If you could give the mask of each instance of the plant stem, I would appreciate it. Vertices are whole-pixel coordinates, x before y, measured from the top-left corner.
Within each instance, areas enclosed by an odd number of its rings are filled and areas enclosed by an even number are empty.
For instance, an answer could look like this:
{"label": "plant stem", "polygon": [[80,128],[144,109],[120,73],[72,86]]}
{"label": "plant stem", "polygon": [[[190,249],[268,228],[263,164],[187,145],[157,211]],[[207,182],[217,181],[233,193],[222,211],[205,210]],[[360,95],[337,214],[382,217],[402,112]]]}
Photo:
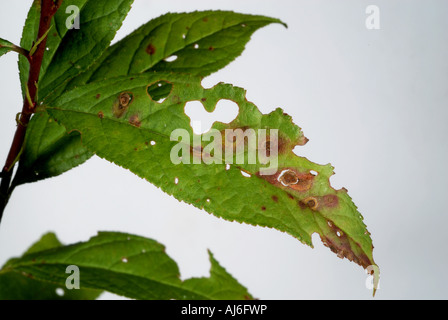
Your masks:
{"label": "plant stem", "polygon": [[2,180],[0,186],[0,223],[5,208],[10,196],[10,185],[13,169],[22,148],[28,124],[32,114],[35,112],[37,93],[37,85],[39,78],[40,72],[45,51],[47,37],[46,36],[51,25],[51,20],[63,1],[61,0],[41,0],[41,7],[38,34],[35,42],[36,46],[35,51],[29,55],[30,70],[27,85],[28,93],[32,100],[25,98],[19,120],[17,122],[17,127],[1,176]]}

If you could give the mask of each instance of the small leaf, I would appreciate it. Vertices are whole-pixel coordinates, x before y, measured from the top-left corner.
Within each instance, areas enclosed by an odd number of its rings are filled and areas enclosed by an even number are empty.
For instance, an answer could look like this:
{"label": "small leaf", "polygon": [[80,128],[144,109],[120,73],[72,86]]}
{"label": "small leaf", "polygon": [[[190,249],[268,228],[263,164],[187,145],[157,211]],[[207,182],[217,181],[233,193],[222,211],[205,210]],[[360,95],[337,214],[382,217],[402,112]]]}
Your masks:
{"label": "small leaf", "polygon": [[[262,114],[252,103],[248,102],[243,89],[221,83],[210,89],[203,88],[198,77],[176,74],[147,73],[130,77],[122,77],[83,86],[66,93],[46,108],[49,114],[65,126],[68,131],[76,130],[81,133],[84,145],[99,156],[126,168],[179,199],[227,220],[274,228],[288,233],[312,247],[312,233],[318,233],[324,243],[341,258],[345,257],[365,268],[374,264],[372,241],[361,216],[345,189],[334,190],[328,180],[334,174],[331,165],[318,165],[294,154],[292,150],[297,145],[303,145],[308,141],[301,131],[280,108],[268,114]],[[212,128],[222,133],[227,129],[240,129],[267,130],[278,129],[278,170],[270,175],[260,174],[265,166],[259,161],[253,164],[237,163],[233,160],[230,165],[225,163],[205,164],[200,158],[208,155],[189,146],[187,154],[181,155],[192,162],[198,157],[200,164],[173,163],[170,153],[178,143],[170,138],[172,132],[177,129],[184,129],[190,134],[190,142],[195,140],[189,118],[184,112],[185,104],[190,101],[201,101],[205,109],[211,113],[220,99],[230,100],[238,104],[239,114],[230,124],[216,122]],[[161,81],[172,84],[172,90],[162,104],[152,100],[148,93],[148,88]],[[208,143],[203,141],[200,148],[206,147]]]}
{"label": "small leaf", "polygon": [[0,38],[0,57],[5,54],[13,50],[14,48],[14,44],[6,40]]}
{"label": "small leaf", "polygon": [[[0,300],[95,300],[101,293],[101,291],[88,289],[70,290],[64,290],[65,285],[59,285],[47,282],[38,281],[28,274],[15,271],[3,271],[0,271]],[[53,233],[47,233],[37,242],[30,247],[24,255],[60,247],[62,246],[59,241]],[[21,259],[12,259],[6,263],[4,268],[9,264]]]}
{"label": "small leaf", "polygon": [[32,252],[18,259],[11,260],[0,272],[0,276],[6,274],[25,274],[33,279],[50,282],[60,286],[65,286],[65,282],[68,275],[65,271],[68,265],[75,265],[79,268],[81,289],[89,288],[105,290],[131,298],[140,299],[176,299],[181,300],[202,299],[252,299],[246,288],[239,284],[225,269],[221,267],[209,251],[209,256],[211,264],[210,277],[206,278],[194,278],[182,281],[176,264],[165,252],[165,247],[153,240],[128,234],[109,232],[100,232],[97,236],[92,238],[88,241],[43,251]]}

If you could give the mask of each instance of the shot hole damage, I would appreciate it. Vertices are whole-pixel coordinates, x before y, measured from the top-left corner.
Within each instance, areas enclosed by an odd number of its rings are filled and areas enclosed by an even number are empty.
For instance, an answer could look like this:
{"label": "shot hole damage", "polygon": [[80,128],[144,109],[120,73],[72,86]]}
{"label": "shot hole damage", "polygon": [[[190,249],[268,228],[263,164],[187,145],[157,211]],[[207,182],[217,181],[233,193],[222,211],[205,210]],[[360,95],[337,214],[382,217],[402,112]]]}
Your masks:
{"label": "shot hole damage", "polygon": [[151,99],[152,100],[158,103],[163,103],[170,94],[172,90],[173,86],[173,84],[169,82],[164,80],[159,81],[152,84],[148,85],[146,90],[148,95]]}

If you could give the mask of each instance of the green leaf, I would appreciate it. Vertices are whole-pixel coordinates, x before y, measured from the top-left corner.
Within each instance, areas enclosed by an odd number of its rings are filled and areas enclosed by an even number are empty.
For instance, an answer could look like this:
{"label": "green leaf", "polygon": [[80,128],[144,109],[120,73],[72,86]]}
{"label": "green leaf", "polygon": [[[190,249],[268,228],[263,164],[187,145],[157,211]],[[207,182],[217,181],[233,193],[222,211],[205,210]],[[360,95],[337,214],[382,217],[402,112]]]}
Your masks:
{"label": "green leaf", "polygon": [[[45,53],[40,74],[38,103],[64,81],[73,77],[85,70],[99,58],[109,45],[127,14],[132,4],[133,0],[98,1],[94,0],[65,0],[53,18],[46,45],[48,49]],[[28,126],[23,154],[21,155],[20,168],[14,183],[18,185],[24,183],[37,181],[46,178],[56,176],[84,162],[91,157],[91,153],[83,147],[78,133],[67,134],[63,128],[48,119],[48,115],[42,114],[33,116]],[[35,0],[32,5],[25,24],[22,36],[21,45],[25,48],[30,49],[37,36],[40,11],[40,1]],[[66,21],[74,11],[66,10],[70,5],[79,8],[80,22],[80,29],[67,29]],[[23,92],[27,82],[29,70],[28,61],[23,57],[19,57],[19,64],[20,75]]]}
{"label": "green leaf", "polygon": [[1,38],[0,39],[0,57],[5,54],[13,50],[15,45],[10,42]]}
{"label": "green leaf", "polygon": [[[48,100],[56,99],[62,91],[100,79],[110,78],[121,75],[152,70],[171,70],[203,75],[209,74],[220,69],[240,55],[251,36],[257,29],[271,23],[283,23],[279,20],[262,16],[246,15],[232,12],[220,11],[207,11],[202,12],[167,14],[147,23],[119,42],[108,48],[98,61],[86,71],[69,81],[60,83],[60,85]],[[82,163],[90,157],[88,151],[82,148],[81,141],[73,136],[64,135],[61,129],[49,121],[46,126],[51,127],[47,129],[41,127],[42,122],[33,118],[29,123],[30,132],[34,126],[38,126],[37,130],[44,130],[47,135],[32,135],[28,131],[23,157],[25,162],[22,166],[20,177],[16,180],[16,184],[37,181],[41,179],[58,175]],[[51,158],[51,153],[45,153],[45,158],[40,159],[36,153],[27,159],[29,152],[27,148],[31,145],[37,146],[42,143],[60,146],[64,144],[74,144],[65,146],[64,150],[76,150],[66,155],[59,153],[59,160],[65,158],[71,160],[66,163],[60,162],[57,167],[48,162]],[[28,33],[37,32],[37,26],[28,21],[24,28]],[[30,11],[28,20],[33,21],[39,16],[34,4]],[[50,37],[48,43],[51,54],[59,44],[50,42],[58,40]],[[167,65],[164,59],[176,54],[177,60]],[[56,26],[65,23],[59,14],[55,14]],[[208,45],[207,50],[194,49],[195,44],[202,46]],[[164,87],[160,96],[152,96],[156,99],[165,97],[170,92],[163,92]],[[21,61],[22,67],[27,66],[26,61]],[[40,83],[40,95],[43,99],[42,88]],[[61,7],[59,12],[65,12],[65,7]],[[49,132],[56,132],[56,135],[48,135]],[[35,168],[34,163],[40,163],[39,167]],[[63,137],[64,141],[58,141],[59,137]],[[77,156],[76,160],[71,159],[73,155]],[[44,64],[43,73],[47,69]]]}
{"label": "green leaf", "polygon": [[182,281],[176,264],[165,252],[164,246],[153,240],[128,234],[109,232],[102,232],[88,241],[44,251],[32,252],[19,259],[12,260],[0,271],[0,275],[13,273],[24,274],[35,279],[51,282],[64,287],[68,275],[65,271],[68,265],[76,265],[79,269],[81,291],[86,288],[106,290],[124,296],[137,299],[176,299],[180,300],[201,299],[252,299],[246,288],[239,284],[225,269],[221,267],[209,251],[209,256],[211,264],[210,277],[206,278],[194,278]]}
{"label": "green leaf", "polygon": [[[101,293],[101,291],[88,289],[72,290],[63,290],[64,285],[60,285],[36,280],[32,275],[12,270],[0,271],[0,300],[29,300],[33,299],[44,300],[95,300]],[[42,251],[61,247],[62,245],[53,233],[47,233],[37,242],[31,246],[23,256]],[[21,260],[19,259],[11,259],[5,266]],[[61,297],[57,292],[62,290],[64,294]]]}
{"label": "green leaf", "polygon": [[56,123],[49,116],[46,111],[39,111],[33,117],[28,128],[23,151],[17,172],[13,184],[17,186],[24,183],[33,182],[47,178],[56,176],[83,163],[93,155],[92,153],[83,146],[78,132],[67,133],[64,127]]}
{"label": "green leaf", "polygon": [[[56,13],[51,24],[51,29],[46,42],[47,51],[45,53],[39,79],[39,102],[65,80],[72,78],[85,70],[99,58],[109,45],[130,9],[133,0],[111,0],[107,1],[85,0],[65,0]],[[25,24],[22,36],[21,47],[30,50],[37,36],[40,14],[40,0],[35,0],[32,5]],[[25,58],[19,58],[19,65],[20,75],[23,92],[28,78],[29,66]],[[79,9],[80,24],[79,29],[74,28],[68,29],[66,23],[71,21],[70,16],[76,11],[71,11],[69,6],[74,6]]]}
{"label": "green leaf", "polygon": [[[102,57],[89,70],[62,87],[66,89],[98,80],[102,80],[117,76],[133,74],[149,71],[164,71],[188,73],[201,76],[206,76],[224,67],[241,54],[253,33],[260,28],[272,23],[279,23],[287,26],[278,19],[262,16],[242,14],[229,11],[202,11],[204,12],[180,13],[170,13],[150,21],[108,49]],[[165,59],[176,56],[176,61],[169,62]]]}
{"label": "green leaf", "polygon": [[[147,73],[130,77],[122,77],[83,86],[66,93],[53,103],[47,106],[47,112],[70,131],[76,130],[81,134],[84,145],[99,156],[126,168],[177,198],[227,220],[274,228],[288,233],[312,247],[311,237],[313,233],[318,233],[325,244],[340,257],[345,257],[359,264],[365,268],[374,264],[372,242],[361,216],[345,189],[335,190],[330,186],[329,179],[333,173],[331,165],[318,165],[294,154],[292,150],[297,145],[303,145],[308,141],[301,131],[280,108],[268,114],[262,114],[255,105],[247,101],[243,89],[221,83],[210,89],[205,89],[200,85],[201,78],[176,74]],[[220,99],[228,99],[238,104],[239,114],[230,124],[214,123],[213,128],[222,132],[226,129],[252,129],[260,133],[260,129],[278,129],[278,170],[270,175],[261,175],[261,169],[267,167],[258,161],[254,164],[236,164],[234,160],[230,166],[223,164],[174,164],[169,154],[179,142],[170,140],[171,133],[178,128],[185,129],[190,135],[190,142],[194,139],[189,117],[183,112],[187,101],[201,101],[205,109],[211,113]],[[148,94],[148,88],[163,80],[173,86],[170,95],[161,103],[155,102]],[[193,162],[198,156],[197,148],[188,148],[188,154],[182,156]],[[202,142],[203,149],[209,142]],[[265,140],[270,141],[270,134]]]}

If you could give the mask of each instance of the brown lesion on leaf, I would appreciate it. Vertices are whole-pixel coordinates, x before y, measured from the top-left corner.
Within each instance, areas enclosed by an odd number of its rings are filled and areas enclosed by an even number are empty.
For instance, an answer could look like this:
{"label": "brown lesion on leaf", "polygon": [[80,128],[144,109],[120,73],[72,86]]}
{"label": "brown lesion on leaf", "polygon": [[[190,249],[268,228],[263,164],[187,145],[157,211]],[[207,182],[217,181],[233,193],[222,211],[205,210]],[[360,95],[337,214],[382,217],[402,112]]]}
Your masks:
{"label": "brown lesion on leaf", "polygon": [[324,206],[329,208],[333,208],[338,206],[339,204],[339,199],[336,195],[332,194],[330,194],[322,197],[322,201]]}
{"label": "brown lesion on leaf", "polygon": [[113,114],[116,118],[120,118],[125,114],[128,109],[129,105],[131,104],[133,100],[133,96],[132,92],[122,92],[117,98],[114,103],[113,108]]}
{"label": "brown lesion on leaf", "polygon": [[306,207],[307,207],[314,211],[318,209],[320,204],[318,199],[315,197],[308,197],[299,202],[301,202],[305,208]]}
{"label": "brown lesion on leaf", "polygon": [[[365,268],[371,265],[375,264],[363,251],[359,245],[353,241],[339,228],[331,221],[327,219],[327,225],[329,229],[329,232],[325,232],[325,235],[319,234],[323,244],[327,247],[341,259],[346,258],[350,261],[352,261]],[[356,248],[352,248],[353,245]]]}
{"label": "brown lesion on leaf", "polygon": [[105,118],[104,117],[104,113],[101,111],[98,112],[98,117],[101,119]]}
{"label": "brown lesion on leaf", "polygon": [[278,200],[278,196],[274,195],[271,197],[273,201],[277,203],[279,199]]}
{"label": "brown lesion on leaf", "polygon": [[322,196],[311,196],[306,198],[299,201],[299,206],[303,209],[309,208],[310,209],[314,211],[325,208],[334,208],[338,206],[339,202],[338,196],[331,194],[328,195]]}
{"label": "brown lesion on leaf", "polygon": [[286,187],[296,191],[303,192],[308,191],[312,187],[315,176],[308,172],[300,172],[295,169],[291,168],[285,168],[280,170],[275,174],[267,176],[256,174],[258,175],[266,180],[273,185]]}
{"label": "brown lesion on leaf", "polygon": [[146,47],[146,53],[150,55],[154,55],[156,51],[156,47],[151,43]]}
{"label": "brown lesion on leaf", "polygon": [[141,121],[138,114],[134,114],[130,116],[129,120],[129,124],[130,124],[136,127],[140,127],[141,125]]}

